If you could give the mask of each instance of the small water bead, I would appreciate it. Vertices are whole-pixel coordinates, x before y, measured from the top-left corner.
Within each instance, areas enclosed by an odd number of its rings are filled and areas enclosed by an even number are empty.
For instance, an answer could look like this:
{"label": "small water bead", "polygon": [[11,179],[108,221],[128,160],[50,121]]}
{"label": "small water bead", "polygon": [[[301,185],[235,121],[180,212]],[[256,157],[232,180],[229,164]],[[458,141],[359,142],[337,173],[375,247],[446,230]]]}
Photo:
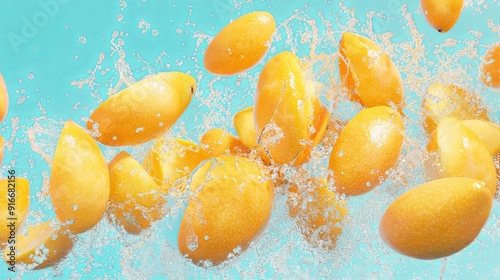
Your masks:
{"label": "small water bead", "polygon": [[122,15],[124,14],[118,14],[116,17],[117,21],[119,22],[123,21],[124,16]]}
{"label": "small water bead", "polygon": [[79,37],[79,41],[81,44],[85,44],[86,42],[86,37],[82,36]]}
{"label": "small water bead", "polygon": [[33,80],[35,76],[34,75],[31,71],[27,76],[27,77],[29,80]]}
{"label": "small water bead", "polygon": [[155,29],[156,30],[152,30],[152,36],[158,36],[159,35],[159,31]]}

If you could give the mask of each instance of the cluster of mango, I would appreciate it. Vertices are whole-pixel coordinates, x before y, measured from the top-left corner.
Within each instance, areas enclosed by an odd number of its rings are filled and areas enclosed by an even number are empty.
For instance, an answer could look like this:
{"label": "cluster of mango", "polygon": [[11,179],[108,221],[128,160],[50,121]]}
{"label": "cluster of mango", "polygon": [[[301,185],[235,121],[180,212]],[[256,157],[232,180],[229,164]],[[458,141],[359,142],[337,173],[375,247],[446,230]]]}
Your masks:
{"label": "cluster of mango", "polygon": [[[299,166],[309,161],[313,149],[332,128],[329,111],[319,100],[317,89],[323,85],[304,74],[305,66],[295,54],[284,51],[271,58],[261,71],[257,86],[254,105],[239,112],[233,118],[238,137],[222,129],[211,129],[202,136],[199,144],[163,136],[184,112],[196,90],[194,77],[178,72],[162,73],[146,78],[115,94],[101,104],[91,115],[85,129],[70,120],[65,123],[55,152],[48,191],[58,220],[28,227],[28,236],[18,235],[16,260],[40,269],[56,264],[71,250],[77,235],[94,227],[104,215],[131,234],[139,234],[165,215],[164,207],[168,198],[188,198],[178,235],[179,252],[199,265],[216,265],[244,251],[265,228],[272,211],[276,185],[288,185],[283,175],[271,171],[283,166]],[[427,259],[443,257],[458,252],[474,240],[488,218],[496,188],[496,170],[491,156],[500,153],[500,126],[489,122],[486,109],[474,95],[457,86],[435,83],[429,89],[422,106],[426,119],[424,126],[430,134],[428,149],[434,160],[428,164],[431,182],[412,189],[394,201],[383,216],[380,226],[381,236],[392,248],[408,256]],[[354,196],[369,192],[387,178],[389,170],[398,163],[404,140],[402,109],[405,105],[403,80],[392,60],[377,44],[365,37],[346,32],[341,37],[338,63],[341,80],[353,101],[366,107],[342,128],[333,146],[329,162],[330,176],[326,178],[306,178],[305,183],[289,182],[288,207],[303,235],[313,245],[332,250],[342,229],[341,222],[347,214],[346,201],[339,195]],[[204,63],[207,70],[215,75],[234,75],[254,67],[268,52],[276,26],[274,18],[268,12],[253,12],[234,20],[215,36],[206,50]],[[123,150],[107,164],[95,140],[107,146],[126,146],[155,141],[142,163]],[[500,59],[487,61],[483,66],[484,83],[490,86],[500,86]],[[19,196],[29,193],[28,183],[20,179],[18,183]],[[18,213],[20,222],[25,219],[29,202]],[[499,47],[486,54],[498,57]]]}

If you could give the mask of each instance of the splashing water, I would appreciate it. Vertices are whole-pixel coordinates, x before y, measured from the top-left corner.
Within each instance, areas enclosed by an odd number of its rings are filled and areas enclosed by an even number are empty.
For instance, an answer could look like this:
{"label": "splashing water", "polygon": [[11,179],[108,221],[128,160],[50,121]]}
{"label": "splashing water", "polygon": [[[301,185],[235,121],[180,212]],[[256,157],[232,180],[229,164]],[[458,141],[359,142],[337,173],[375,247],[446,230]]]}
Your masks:
{"label": "splashing water", "polygon": [[[35,208],[36,217],[29,220],[30,225],[44,218],[41,209],[51,212],[47,198],[47,179],[60,131],[66,117],[82,121],[102,102],[118,91],[149,75],[164,71],[183,71],[196,77],[198,88],[188,109],[166,137],[182,138],[196,142],[203,133],[212,128],[223,128],[235,135],[232,120],[234,113],[253,104],[253,98],[260,71],[269,58],[284,50],[292,51],[300,57],[308,78],[315,80],[322,101],[332,113],[331,129],[319,146],[313,149],[311,161],[300,168],[281,168],[286,178],[300,184],[302,178],[327,176],[328,162],[332,146],[341,129],[362,107],[350,103],[348,93],[341,88],[337,65],[339,39],[344,30],[364,34],[379,45],[391,57],[403,76],[405,88],[405,142],[398,164],[381,185],[366,195],[348,199],[349,214],[342,224],[343,232],[332,252],[315,248],[305,241],[287,211],[286,190],[277,190],[273,213],[264,232],[242,253],[235,251],[236,256],[216,267],[200,268],[178,253],[176,235],[188,197],[169,196],[165,209],[168,215],[138,236],[132,236],[114,226],[112,219],[103,218],[96,227],[80,236],[72,252],[58,267],[34,272],[19,267],[21,277],[49,277],[55,275],[79,278],[88,275],[109,279],[116,277],[143,278],[166,276],[171,279],[186,278],[376,278],[427,278],[469,276],[500,276],[500,266],[494,261],[498,253],[500,200],[495,200],[491,217],[476,241],[466,250],[444,260],[422,261],[404,257],[394,252],[383,243],[378,233],[378,223],[388,205],[403,192],[426,181],[423,162],[427,156],[427,137],[422,126],[420,104],[426,89],[433,81],[456,84],[478,93],[488,105],[492,121],[500,123],[500,95],[479,83],[477,69],[486,46],[499,39],[500,25],[495,18],[485,18],[482,30],[472,25],[454,38],[431,35],[416,3],[408,4],[396,0],[398,8],[369,5],[358,10],[349,2],[326,1],[322,10],[314,10],[310,4],[275,11],[278,27],[268,54],[255,68],[233,77],[210,76],[203,68],[203,55],[214,34],[231,19],[255,9],[269,10],[272,2],[253,4],[249,1],[215,1],[208,9],[215,12],[205,21],[198,16],[202,13],[195,5],[173,4],[164,20],[170,21],[168,29],[156,16],[134,15],[137,4],[122,0],[115,5],[116,15],[110,17],[122,27],[107,34],[105,46],[96,46],[96,56],[88,58],[96,64],[83,74],[80,68],[76,76],[62,77],[81,101],[71,105],[67,115],[48,113],[48,103],[37,95],[19,92],[14,95],[38,100],[39,116],[20,120],[12,119],[11,136],[5,146],[10,151],[23,133],[27,135],[30,152],[39,158],[27,174],[40,177],[32,187],[43,207]],[[500,12],[500,2],[466,1],[464,14],[469,17]],[[152,144],[125,148],[140,162]],[[109,162],[121,149],[101,146],[105,159]],[[211,237],[192,235],[189,244],[189,250],[197,250],[198,239]],[[91,35],[87,33],[76,41],[87,48],[91,43]],[[4,160],[4,169],[16,167],[17,163]],[[30,83],[38,81],[40,74],[30,72]],[[156,4],[145,0],[141,5],[153,10]],[[164,50],[170,40],[178,47]],[[19,105],[26,105],[30,100],[19,99]],[[161,45],[147,50],[152,44]]]}

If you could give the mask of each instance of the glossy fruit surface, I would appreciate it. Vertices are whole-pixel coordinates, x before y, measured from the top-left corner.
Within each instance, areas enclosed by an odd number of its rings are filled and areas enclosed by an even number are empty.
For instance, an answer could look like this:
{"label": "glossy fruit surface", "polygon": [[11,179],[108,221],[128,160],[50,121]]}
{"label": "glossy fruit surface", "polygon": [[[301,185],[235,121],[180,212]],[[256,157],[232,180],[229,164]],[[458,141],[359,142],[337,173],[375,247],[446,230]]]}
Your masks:
{"label": "glossy fruit surface", "polygon": [[[0,180],[0,249],[4,243],[7,243],[10,236],[15,236],[18,231],[20,230],[26,219],[29,210],[30,198],[30,188],[29,181],[23,178],[17,177],[13,181],[6,178]],[[15,229],[10,227],[11,223],[9,222],[15,222]]]}
{"label": "glossy fruit surface", "polygon": [[65,124],[60,136],[55,152],[50,178],[50,183],[49,192],[54,209],[59,220],[64,224],[69,223],[68,228],[74,233],[81,233],[87,231],[99,222],[105,211],[109,199],[110,187],[108,167],[98,146],[94,139],[82,128],[69,119]]}
{"label": "glossy fruit surface", "polygon": [[482,181],[466,178],[451,177],[433,181],[414,188],[410,190],[398,198],[389,206],[381,220],[379,231],[384,241],[395,250],[402,254],[419,259],[434,259],[449,256],[465,248],[475,239],[488,219],[492,205],[492,197],[489,190]]}
{"label": "glossy fruit surface", "polygon": [[366,107],[385,106],[393,106],[401,112],[404,103],[404,88],[401,76],[399,71],[390,58],[376,43],[365,37],[348,32],[343,32],[339,48],[339,59],[338,59],[341,82],[348,90],[353,100],[357,101]]}
{"label": "glossy fruit surface", "polygon": [[113,95],[97,107],[87,123],[87,128],[97,134],[96,140],[105,145],[114,146],[135,145],[145,143],[158,137],[164,133],[178,120],[189,104],[196,89],[196,82],[194,78],[184,73],[178,72],[164,72],[144,79]]}
{"label": "glossy fruit surface", "polygon": [[187,255],[194,263],[199,264],[202,259],[217,264],[227,259],[230,253],[237,254],[245,250],[248,246],[264,229],[271,214],[274,196],[274,188],[264,167],[249,159],[237,156],[224,156],[211,159],[204,163],[193,175],[190,187],[192,194],[181,223],[178,239],[179,249],[182,255]]}
{"label": "glossy fruit surface", "polygon": [[491,155],[494,156],[500,153],[500,125],[490,122],[479,120],[466,120],[461,122],[469,129],[477,135],[479,139],[483,142]]}
{"label": "glossy fruit surface", "polygon": [[500,43],[496,43],[490,47],[484,56],[483,61],[481,67],[481,73],[480,77],[483,83],[488,86],[496,88],[500,87]]}
{"label": "glossy fruit surface", "polygon": [[167,194],[173,186],[179,191],[185,187],[185,179],[201,162],[210,157],[199,146],[192,142],[177,138],[175,139],[160,139],[156,140],[153,146],[144,159],[142,165],[146,171],[150,174],[159,187],[162,193]]}
{"label": "glossy fruit surface", "polygon": [[326,249],[332,250],[336,247],[337,240],[342,231],[340,223],[348,213],[346,202],[340,198],[337,198],[335,193],[329,190],[326,180],[316,179],[309,179],[306,185],[299,186],[293,183],[291,184],[290,191],[287,203],[289,208],[290,217],[297,219],[295,221],[307,241],[314,246],[320,247]]}
{"label": "glossy fruit surface", "polygon": [[280,53],[269,60],[260,74],[258,82],[254,108],[254,117],[260,155],[265,161],[269,159],[279,165],[287,164],[298,165],[308,160],[312,149],[321,139],[327,126],[330,114],[326,108],[322,105],[317,95],[314,82],[305,78],[300,62],[296,55],[286,51]]}
{"label": "glossy fruit surface", "polygon": [[420,3],[421,3],[422,11],[426,19],[431,26],[439,32],[447,32],[455,25],[459,18],[461,14],[464,4],[464,0],[421,0]]}
{"label": "glossy fruit surface", "polygon": [[452,118],[445,118],[439,123],[434,135],[431,138],[427,147],[428,151],[436,155],[436,162],[430,167],[435,171],[430,173],[431,179],[450,177],[465,177],[483,181],[490,190],[493,197],[496,190],[496,183],[497,179],[495,166],[492,158],[487,148],[477,135],[456,119]]}
{"label": "glossy fruit surface", "polygon": [[236,137],[230,133],[222,129],[214,128],[207,131],[202,137],[200,141],[200,145],[202,149],[206,152],[208,156],[212,157],[216,157],[224,155],[237,155],[249,153],[249,149]]}
{"label": "glossy fruit surface", "polygon": [[430,134],[434,131],[437,125],[440,120],[447,117],[452,117],[460,120],[473,119],[489,120],[488,112],[485,106],[481,103],[481,99],[476,95],[458,86],[439,83],[435,82],[430,85],[423,99],[422,104],[423,115],[425,119],[423,125],[427,132]]}
{"label": "glossy fruit surface", "polygon": [[134,234],[138,234],[144,229],[149,228],[152,222],[158,220],[163,217],[163,213],[162,208],[166,201],[158,186],[153,179],[133,157],[123,150],[109,163],[110,185],[111,189],[110,196],[110,203],[108,209],[109,213],[113,215],[117,223],[121,225],[127,232]]}
{"label": "glossy fruit surface", "polygon": [[1,73],[0,74],[0,122],[3,121],[8,112],[9,102],[9,98],[7,88],[3,77]]}
{"label": "glossy fruit surface", "polygon": [[235,114],[233,120],[235,128],[240,139],[249,149],[254,149],[257,145],[257,134],[255,128],[255,123],[253,115],[253,106],[251,106],[242,110]]}
{"label": "glossy fruit surface", "polygon": [[272,15],[266,12],[251,12],[231,22],[218,33],[209,44],[204,57],[204,64],[206,69],[213,74],[226,75],[231,75],[239,73],[249,69],[259,62],[265,55],[271,44],[271,37],[276,28],[275,21]]}
{"label": "glossy fruit surface", "polygon": [[[34,266],[35,269],[40,269],[56,265],[58,263],[73,249],[74,242],[70,232],[56,225],[52,225],[53,221],[47,221],[41,224],[33,226],[29,226],[27,230],[27,235],[22,234],[18,234],[16,242],[16,262]],[[4,260],[7,262],[11,260],[10,255],[9,257],[10,250],[4,250]]]}
{"label": "glossy fruit surface", "polygon": [[330,158],[329,169],[333,171],[333,178],[335,182],[336,191],[340,194],[353,195],[361,195],[371,190],[380,184],[381,180],[387,177],[387,171],[396,165],[401,152],[404,136],[404,130],[402,118],[396,110],[386,106],[379,106],[360,111],[345,127],[341,132],[333,148]]}

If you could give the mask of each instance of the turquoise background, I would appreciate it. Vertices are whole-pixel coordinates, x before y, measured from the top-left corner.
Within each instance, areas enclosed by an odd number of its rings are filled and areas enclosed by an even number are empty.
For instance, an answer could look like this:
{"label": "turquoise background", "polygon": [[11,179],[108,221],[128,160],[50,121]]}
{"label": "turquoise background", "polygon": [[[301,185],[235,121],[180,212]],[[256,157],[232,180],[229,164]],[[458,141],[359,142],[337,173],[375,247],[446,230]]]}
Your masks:
{"label": "turquoise background", "polygon": [[[119,83],[121,73],[126,81],[139,80],[146,75],[163,71],[182,71],[197,77],[198,91],[188,109],[173,129],[173,135],[197,141],[200,134],[212,127],[223,127],[235,134],[231,121],[234,113],[252,104],[255,85],[264,62],[282,50],[291,50],[301,57],[310,55],[310,24],[318,28],[319,36],[313,40],[317,45],[316,54],[323,52],[330,54],[337,51],[339,38],[343,31],[348,30],[369,36],[386,49],[402,73],[403,78],[410,77],[416,83],[406,86],[408,142],[403,153],[408,165],[401,164],[395,177],[367,195],[350,199],[350,217],[336,251],[326,252],[310,248],[285,213],[284,196],[278,196],[272,218],[264,234],[242,255],[216,268],[202,269],[181,258],[176,248],[176,229],[181,214],[175,213],[159,222],[142,236],[129,236],[113,227],[105,219],[94,229],[81,235],[72,253],[59,267],[35,271],[19,271],[17,276],[25,279],[61,277],[114,279],[132,278],[265,278],[428,279],[500,279],[500,242],[499,202],[497,197],[492,215],[477,240],[463,251],[444,260],[420,261],[401,256],[388,248],[378,237],[378,221],[391,200],[406,189],[424,182],[421,160],[413,158],[426,144],[420,124],[419,107],[422,95],[430,82],[437,80],[456,83],[476,91],[490,108],[490,115],[493,121],[500,123],[500,93],[482,86],[478,77],[479,60],[489,45],[500,40],[500,32],[488,26],[500,27],[500,3],[496,1],[470,1],[456,25],[449,33],[440,34],[430,27],[419,10],[418,1],[387,0],[379,1],[346,0],[342,3],[335,1],[176,1],[148,0],[78,1],[74,0],[6,1],[0,1],[0,69],[9,90],[10,104],[8,116],[0,125],[1,133],[7,143],[1,174],[5,177],[9,168],[31,181],[31,215],[27,223],[35,224],[54,217],[46,191],[50,167],[40,154],[33,151],[28,138],[30,131],[36,136],[34,141],[51,158],[64,121],[71,119],[83,126],[91,111],[111,93],[125,86]],[[232,19],[254,10],[265,10],[272,13],[278,25],[283,24],[277,31],[282,36],[276,39],[270,51],[259,65],[240,76],[217,78],[203,70],[203,55],[208,43],[206,35],[213,36]],[[347,121],[360,109],[344,101],[337,106],[334,115]],[[139,147],[126,149],[141,160],[150,143]],[[107,159],[111,159],[119,150],[101,146]],[[1,261],[0,278],[14,277]],[[408,63],[407,52],[419,57],[415,66]],[[395,189],[391,187],[404,181],[400,176],[407,176],[407,185]],[[38,23],[35,30],[26,30],[27,22]],[[425,49],[415,47],[415,38],[420,39]],[[150,25],[148,29],[139,27],[142,18]],[[353,22],[347,11],[351,11],[357,21]],[[285,23],[295,13],[299,17]],[[414,25],[413,30],[408,24],[408,17]]]}

